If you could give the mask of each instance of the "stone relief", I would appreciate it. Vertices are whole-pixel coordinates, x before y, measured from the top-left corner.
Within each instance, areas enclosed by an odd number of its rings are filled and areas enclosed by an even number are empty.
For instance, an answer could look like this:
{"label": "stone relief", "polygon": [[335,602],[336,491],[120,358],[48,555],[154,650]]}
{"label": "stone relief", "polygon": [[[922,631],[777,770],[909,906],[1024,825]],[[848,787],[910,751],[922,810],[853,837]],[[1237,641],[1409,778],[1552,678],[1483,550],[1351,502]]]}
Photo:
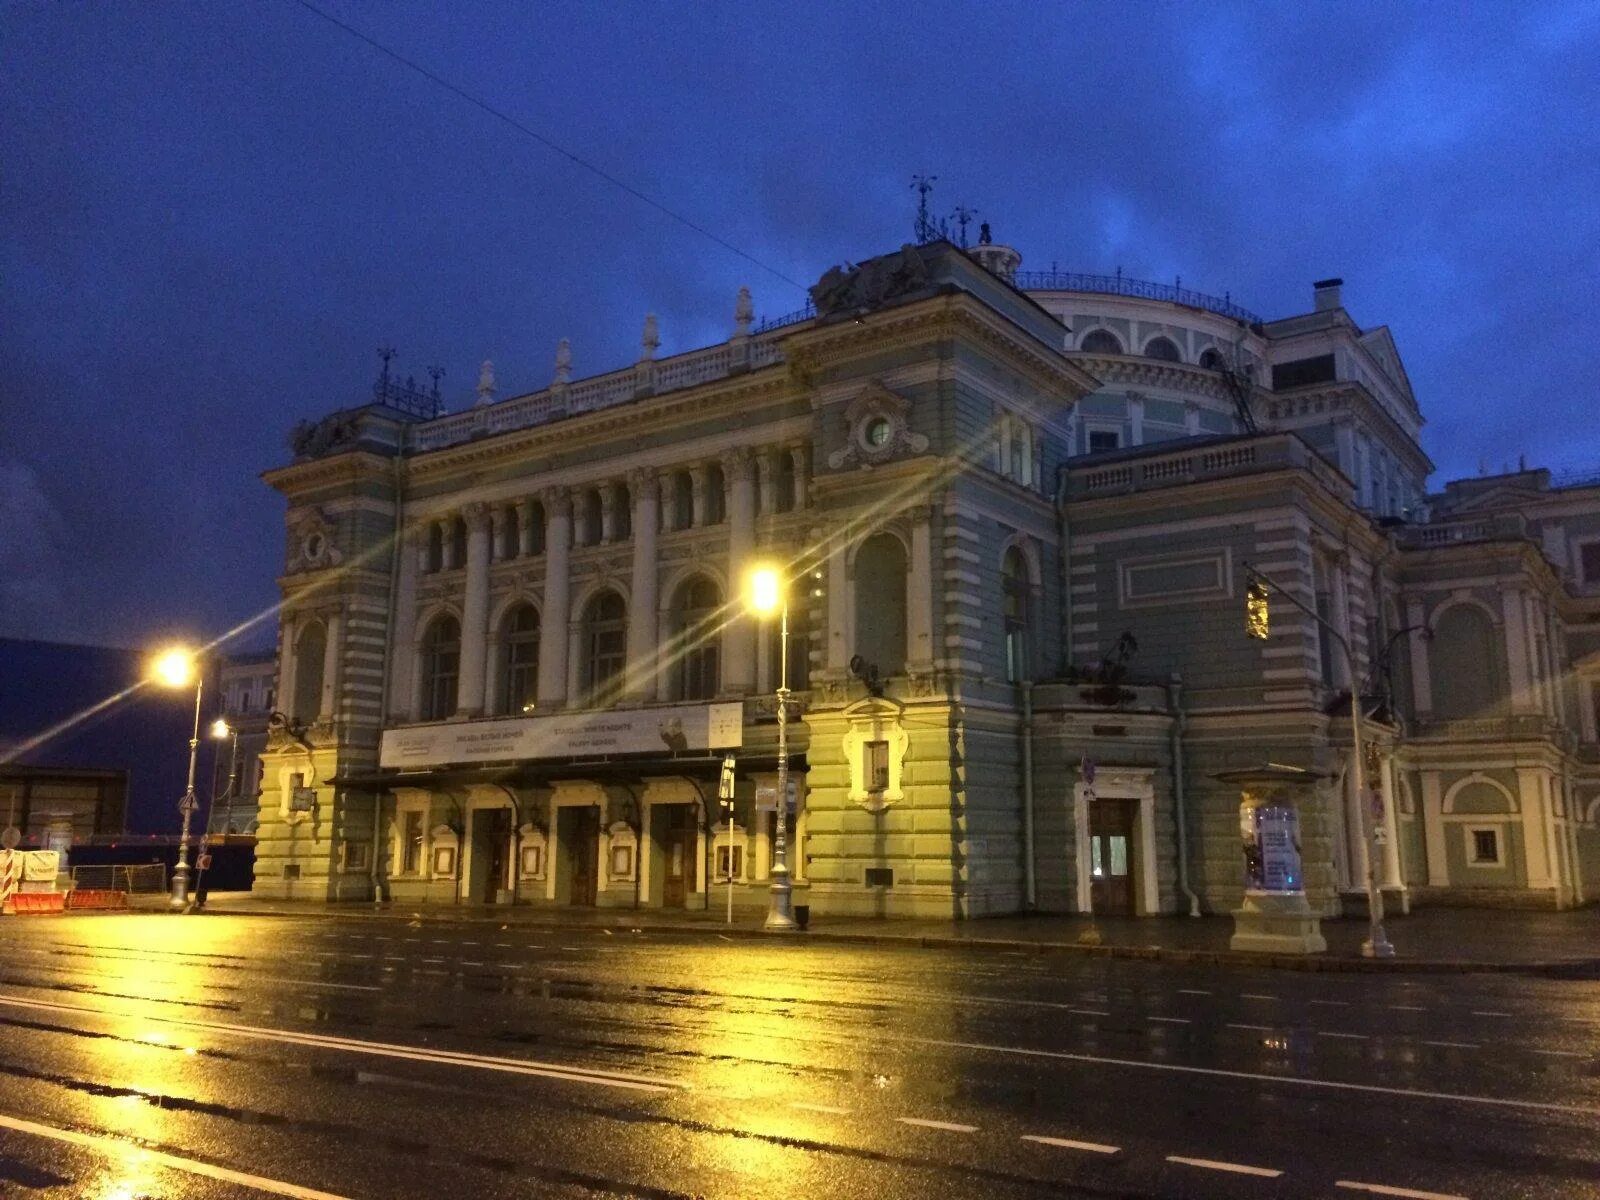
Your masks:
{"label": "stone relief", "polygon": [[824,317],[835,313],[874,309],[889,301],[918,291],[928,286],[930,278],[921,254],[915,246],[905,243],[898,254],[879,257],[859,266],[831,267],[809,291],[818,315]]}
{"label": "stone relief", "polygon": [[333,413],[316,421],[302,420],[293,427],[288,439],[291,451],[297,461],[321,456],[354,444],[359,430],[357,419],[352,413]]}
{"label": "stone relief", "polygon": [[830,468],[836,470],[854,466],[873,466],[903,455],[925,453],[929,444],[927,437],[909,430],[910,401],[874,380],[850,402],[845,411],[845,418],[848,428],[845,444],[829,454],[827,461]]}

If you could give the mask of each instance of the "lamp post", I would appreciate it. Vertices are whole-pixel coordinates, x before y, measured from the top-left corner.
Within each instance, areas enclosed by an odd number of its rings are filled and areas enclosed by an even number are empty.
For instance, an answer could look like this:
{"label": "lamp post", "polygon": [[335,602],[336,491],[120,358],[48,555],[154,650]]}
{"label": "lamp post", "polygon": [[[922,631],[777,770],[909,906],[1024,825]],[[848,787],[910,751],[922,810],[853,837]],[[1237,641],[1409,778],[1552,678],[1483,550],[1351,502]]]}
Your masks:
{"label": "lamp post", "polygon": [[1381,888],[1378,883],[1378,861],[1381,851],[1378,826],[1366,797],[1364,752],[1362,736],[1363,715],[1361,711],[1359,678],[1353,649],[1342,633],[1313,609],[1246,563],[1245,568],[1251,579],[1285,599],[1314,620],[1334,639],[1343,653],[1350,685],[1350,717],[1352,724],[1352,777],[1367,854],[1366,891],[1369,910],[1369,937],[1362,943],[1361,952],[1365,958],[1392,958],[1396,952],[1384,929],[1384,902]]}
{"label": "lamp post", "polygon": [[749,607],[759,615],[769,616],[777,611],[780,622],[780,646],[779,685],[776,691],[778,730],[777,792],[778,797],[769,892],[769,908],[764,924],[767,930],[793,931],[797,928],[793,911],[792,882],[787,859],[788,779],[787,706],[789,694],[787,662],[788,656],[788,587],[778,568],[768,566],[755,568],[749,576]]}
{"label": "lamp post", "polygon": [[169,906],[176,910],[187,910],[189,903],[189,872],[187,853],[191,817],[198,806],[195,785],[203,679],[196,654],[186,649],[175,647],[160,654],[152,663],[152,675],[157,683],[173,689],[184,688],[192,681],[195,686],[193,728],[190,740],[186,791],[178,803],[182,819],[175,869],[171,884]]}
{"label": "lamp post", "polygon": [[[236,793],[238,762],[238,730],[229,724],[225,718],[219,717],[211,726],[211,736],[218,740],[225,738],[230,739],[230,765],[225,797],[227,802],[226,817],[224,833],[231,832],[231,823],[232,809]],[[216,806],[215,797],[213,797],[211,814],[207,819],[207,832],[209,833]]]}

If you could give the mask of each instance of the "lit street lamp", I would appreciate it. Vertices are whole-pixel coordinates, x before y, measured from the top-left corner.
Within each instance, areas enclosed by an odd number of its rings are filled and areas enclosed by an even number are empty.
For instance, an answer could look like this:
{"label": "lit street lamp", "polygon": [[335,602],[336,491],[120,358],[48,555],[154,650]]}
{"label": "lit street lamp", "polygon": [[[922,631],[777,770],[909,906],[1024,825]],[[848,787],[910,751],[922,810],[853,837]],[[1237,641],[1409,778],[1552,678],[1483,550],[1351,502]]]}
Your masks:
{"label": "lit street lamp", "polygon": [[192,682],[195,687],[193,732],[189,742],[189,758],[186,790],[179,803],[182,821],[175,868],[171,884],[170,907],[183,911],[189,906],[189,871],[187,852],[191,816],[198,806],[195,783],[203,677],[196,653],[181,647],[174,647],[161,653],[151,664],[151,678],[162,686],[173,689],[185,688]]}
{"label": "lit street lamp", "polygon": [[769,930],[793,931],[797,928],[793,912],[792,882],[787,859],[788,777],[787,723],[788,683],[788,598],[786,582],[778,569],[769,565],[751,570],[748,582],[748,605],[757,615],[770,616],[777,611],[780,621],[779,686],[776,693],[778,726],[777,809],[769,894],[770,902],[764,925]]}
{"label": "lit street lamp", "polygon": [[[210,731],[213,738],[218,740],[227,739],[231,740],[229,775],[224,797],[227,802],[224,833],[231,832],[231,824],[232,810],[237,788],[238,762],[238,730],[229,724],[225,718],[219,717],[213,723]],[[211,810],[207,823],[207,833],[211,831],[211,820],[216,808],[216,799],[213,795]]]}

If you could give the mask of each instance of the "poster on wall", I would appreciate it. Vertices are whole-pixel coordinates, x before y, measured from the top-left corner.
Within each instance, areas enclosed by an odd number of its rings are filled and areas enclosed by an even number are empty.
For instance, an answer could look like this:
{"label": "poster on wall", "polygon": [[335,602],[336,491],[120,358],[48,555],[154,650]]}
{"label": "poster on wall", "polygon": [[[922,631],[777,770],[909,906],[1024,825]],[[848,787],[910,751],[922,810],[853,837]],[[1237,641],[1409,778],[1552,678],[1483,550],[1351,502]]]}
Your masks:
{"label": "poster on wall", "polygon": [[1268,891],[1291,892],[1303,890],[1299,845],[1297,814],[1293,808],[1285,806],[1263,806],[1255,809],[1257,842],[1260,859],[1260,889]]}

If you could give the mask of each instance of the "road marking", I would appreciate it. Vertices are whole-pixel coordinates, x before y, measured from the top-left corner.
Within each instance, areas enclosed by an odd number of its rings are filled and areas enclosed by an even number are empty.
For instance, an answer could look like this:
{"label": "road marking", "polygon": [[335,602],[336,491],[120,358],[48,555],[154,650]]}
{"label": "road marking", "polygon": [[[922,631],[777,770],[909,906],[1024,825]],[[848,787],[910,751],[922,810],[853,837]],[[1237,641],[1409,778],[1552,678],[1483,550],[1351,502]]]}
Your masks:
{"label": "road marking", "polygon": [[1020,1140],[1059,1148],[1070,1149],[1102,1154],[1116,1154],[1121,1152],[1120,1147],[1096,1143],[1039,1135],[1022,1135]]}
{"label": "road marking", "polygon": [[1278,997],[1274,995],[1264,994],[1252,994],[1247,993],[1240,994],[1240,998],[1254,1000],[1277,1001]]}
{"label": "road marking", "polygon": [[1525,1110],[1567,1113],[1600,1117],[1600,1108],[1509,1098],[1488,1097],[1469,1094],[1392,1087],[1300,1076],[1283,1075],[1069,1052],[940,1039],[888,1035],[894,1040],[915,1044],[972,1050],[979,1052],[1205,1076],[1354,1092],[1439,1100]]}
{"label": "road marking", "polygon": [[1309,1002],[1314,1005],[1333,1006],[1350,1006],[1351,1002],[1339,1000],[1314,999]]}
{"label": "road marking", "polygon": [[1341,1180],[1334,1184],[1338,1188],[1369,1193],[1384,1196],[1406,1198],[1406,1200],[1468,1200],[1464,1196],[1411,1189],[1378,1184]]}
{"label": "road marking", "polygon": [[1589,1056],[1582,1053],[1559,1050],[1541,1049],[1533,1049],[1531,1053],[1547,1056],[1552,1056],[1578,1058],[1585,1058]]}
{"label": "road marking", "polygon": [[802,1102],[790,1102],[788,1107],[798,1110],[833,1115],[849,1115],[851,1110],[842,1107],[814,1104]]}
{"label": "road marking", "polygon": [[1473,1010],[1470,1015],[1481,1017],[1510,1018],[1512,1014],[1507,1012],[1493,1011]]}
{"label": "road marking", "polygon": [[1395,1004],[1391,1004],[1386,1006],[1389,1010],[1402,1011],[1421,1012],[1426,1010],[1424,1006]]}
{"label": "road marking", "polygon": [[[139,1014],[142,1020],[242,1037],[298,1045],[318,1049],[340,1051],[579,1082],[636,1091],[661,1092],[689,1089],[689,1084],[675,1080],[533,1060],[481,1054],[221,1022],[211,1022],[169,1015]],[[38,1010],[79,1013],[104,1019],[127,1019],[129,1014],[101,1008],[50,1001],[29,1000],[0,993],[0,1005]]]}
{"label": "road marking", "polygon": [[1076,1015],[1084,1015],[1100,1017],[1109,1017],[1110,1013],[1107,1011],[1090,1009],[1074,1008],[1069,1008],[1068,1011]]}
{"label": "road marking", "polygon": [[175,1170],[299,1200],[347,1200],[339,1195],[226,1168],[142,1146],[110,1136],[80,1132],[0,1114],[0,1128],[87,1148],[132,1163],[152,1163]]}
{"label": "road marking", "polygon": [[1170,1024],[1187,1024],[1192,1023],[1191,1019],[1159,1016],[1151,1016],[1146,1019],[1151,1022]]}
{"label": "road marking", "polygon": [[971,1125],[920,1118],[906,1117],[896,1117],[897,1122],[913,1126],[955,1133],[976,1133],[979,1127]]}
{"label": "road marking", "polygon": [[459,944],[464,945],[475,946],[479,944],[477,941],[464,941]]}
{"label": "road marking", "polygon": [[1436,1040],[1421,1040],[1420,1044],[1438,1047],[1476,1050],[1481,1048],[1478,1044],[1452,1041]]}
{"label": "road marking", "polygon": [[1279,1170],[1219,1161],[1178,1156],[1167,1156],[1166,1161],[1183,1165],[1206,1169],[1267,1178],[1278,1178],[1284,1173]]}
{"label": "road marking", "polygon": [[479,961],[467,960],[461,960],[460,965],[464,967],[482,967],[486,965],[485,963]]}
{"label": "road marking", "polygon": [[1177,990],[1178,994],[1197,995],[1204,995],[1208,996],[1212,994],[1210,991],[1201,989],[1189,989],[1181,988]]}
{"label": "road marking", "polygon": [[1237,1023],[1227,1023],[1226,1027],[1251,1031],[1270,1031],[1271,1026]]}
{"label": "road marking", "polygon": [[1326,1031],[1315,1031],[1315,1036],[1331,1038],[1354,1040],[1368,1040],[1369,1035],[1364,1035],[1344,1032]]}

